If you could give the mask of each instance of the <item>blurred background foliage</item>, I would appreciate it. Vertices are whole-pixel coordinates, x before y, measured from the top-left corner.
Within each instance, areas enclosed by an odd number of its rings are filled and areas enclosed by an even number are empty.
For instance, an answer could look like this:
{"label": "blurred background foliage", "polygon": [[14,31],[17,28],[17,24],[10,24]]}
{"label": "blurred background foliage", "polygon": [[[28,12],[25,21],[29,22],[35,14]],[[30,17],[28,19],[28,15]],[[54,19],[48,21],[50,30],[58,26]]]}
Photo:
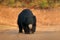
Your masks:
{"label": "blurred background foliage", "polygon": [[33,8],[38,9],[36,8],[46,9],[51,8],[55,8],[60,7],[60,0],[0,0],[0,5],[5,5],[11,7],[22,7]]}

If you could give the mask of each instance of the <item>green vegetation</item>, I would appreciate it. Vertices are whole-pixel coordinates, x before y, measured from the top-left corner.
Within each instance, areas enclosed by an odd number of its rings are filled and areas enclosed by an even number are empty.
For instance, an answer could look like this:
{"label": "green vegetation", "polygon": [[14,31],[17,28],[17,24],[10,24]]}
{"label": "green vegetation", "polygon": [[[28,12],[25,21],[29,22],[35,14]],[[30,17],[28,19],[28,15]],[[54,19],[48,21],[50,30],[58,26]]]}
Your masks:
{"label": "green vegetation", "polygon": [[37,8],[46,9],[51,8],[60,7],[60,0],[0,0],[0,4],[9,6],[14,7],[22,7],[33,8]]}
{"label": "green vegetation", "polygon": [[43,9],[44,7],[45,9],[48,8],[48,4],[47,0],[42,0],[40,4],[39,3],[40,7],[41,8]]}

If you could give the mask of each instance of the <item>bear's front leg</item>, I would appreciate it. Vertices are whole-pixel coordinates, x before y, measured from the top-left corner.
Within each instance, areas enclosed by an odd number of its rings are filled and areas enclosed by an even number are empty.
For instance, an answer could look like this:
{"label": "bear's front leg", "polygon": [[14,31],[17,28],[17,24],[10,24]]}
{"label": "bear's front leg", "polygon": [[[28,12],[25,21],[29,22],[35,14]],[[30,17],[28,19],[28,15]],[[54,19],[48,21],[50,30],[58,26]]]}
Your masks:
{"label": "bear's front leg", "polygon": [[19,25],[19,33],[20,33],[24,32],[22,30],[22,26]]}

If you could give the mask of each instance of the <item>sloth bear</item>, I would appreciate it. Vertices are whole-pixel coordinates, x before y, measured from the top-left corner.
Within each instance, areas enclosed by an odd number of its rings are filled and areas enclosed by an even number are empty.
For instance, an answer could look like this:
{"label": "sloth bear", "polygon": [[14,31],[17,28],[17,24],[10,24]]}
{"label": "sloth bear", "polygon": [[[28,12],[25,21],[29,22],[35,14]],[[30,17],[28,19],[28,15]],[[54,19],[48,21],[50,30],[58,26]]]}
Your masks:
{"label": "sloth bear", "polygon": [[25,34],[27,34],[34,33],[36,30],[36,16],[34,15],[33,14],[31,10],[29,9],[24,9],[18,16],[17,25],[18,23],[19,33],[20,33],[24,32],[21,30],[24,30]]}

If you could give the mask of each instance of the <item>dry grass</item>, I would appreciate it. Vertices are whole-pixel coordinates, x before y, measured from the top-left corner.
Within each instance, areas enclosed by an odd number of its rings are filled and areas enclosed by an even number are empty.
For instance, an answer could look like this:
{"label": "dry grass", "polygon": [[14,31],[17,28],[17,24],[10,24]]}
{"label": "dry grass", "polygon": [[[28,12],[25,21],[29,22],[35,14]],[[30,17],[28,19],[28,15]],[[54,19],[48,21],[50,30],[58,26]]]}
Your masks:
{"label": "dry grass", "polygon": [[[57,8],[55,9],[43,10],[31,9],[34,15],[36,15],[37,20],[37,24],[36,22],[37,25],[37,29],[38,27],[45,30],[60,30],[59,28],[60,24],[60,8]],[[6,25],[10,26],[8,25],[17,26],[17,20],[18,14],[25,8],[13,8],[4,6],[0,6],[0,25]]]}

